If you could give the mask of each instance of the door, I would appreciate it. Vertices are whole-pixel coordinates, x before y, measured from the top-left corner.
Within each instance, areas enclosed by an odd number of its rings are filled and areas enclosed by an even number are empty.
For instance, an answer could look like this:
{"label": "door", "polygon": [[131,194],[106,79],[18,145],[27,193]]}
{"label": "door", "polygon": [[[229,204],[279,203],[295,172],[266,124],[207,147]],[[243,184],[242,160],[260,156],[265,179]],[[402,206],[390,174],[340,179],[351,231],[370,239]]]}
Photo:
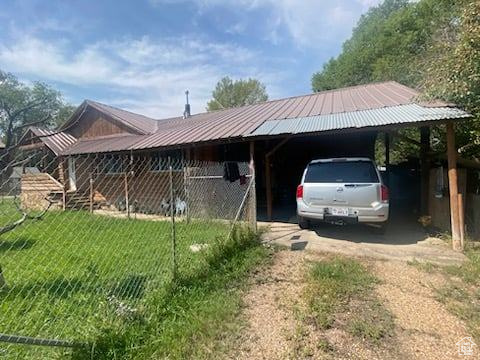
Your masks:
{"label": "door", "polygon": [[75,191],[77,190],[76,181],[75,162],[75,158],[71,157],[69,157],[68,160],[68,172],[69,184],[69,188],[71,191]]}

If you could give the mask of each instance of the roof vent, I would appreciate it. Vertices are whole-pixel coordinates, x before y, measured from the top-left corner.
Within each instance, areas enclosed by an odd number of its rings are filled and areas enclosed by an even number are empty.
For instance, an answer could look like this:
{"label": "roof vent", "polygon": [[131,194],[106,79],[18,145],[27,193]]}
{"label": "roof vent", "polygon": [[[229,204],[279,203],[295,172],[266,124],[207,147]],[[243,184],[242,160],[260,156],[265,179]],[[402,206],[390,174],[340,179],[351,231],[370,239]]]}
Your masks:
{"label": "roof vent", "polygon": [[185,119],[191,116],[191,110],[189,102],[189,92],[187,89],[185,92],[186,98],[185,111],[184,109],[183,118]]}

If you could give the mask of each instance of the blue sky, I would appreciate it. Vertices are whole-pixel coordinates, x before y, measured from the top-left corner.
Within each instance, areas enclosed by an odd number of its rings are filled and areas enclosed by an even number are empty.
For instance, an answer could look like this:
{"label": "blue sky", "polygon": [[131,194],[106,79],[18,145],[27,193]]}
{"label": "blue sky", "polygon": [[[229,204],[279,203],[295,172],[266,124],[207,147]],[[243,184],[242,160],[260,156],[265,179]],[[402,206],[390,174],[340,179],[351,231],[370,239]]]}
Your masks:
{"label": "blue sky", "polygon": [[0,69],[11,72],[26,82],[38,80],[45,81],[63,92],[67,100],[77,105],[84,99],[88,98],[159,118],[181,115],[184,102],[184,90],[189,88],[193,113],[203,112],[216,82],[225,75],[235,78],[255,77],[266,84],[271,99],[311,92],[310,81],[312,73],[320,69],[323,63],[340,52],[342,42],[349,36],[360,15],[380,0],[134,0],[130,1],[90,0],[47,1],[43,0],[2,0],[0,10]]}

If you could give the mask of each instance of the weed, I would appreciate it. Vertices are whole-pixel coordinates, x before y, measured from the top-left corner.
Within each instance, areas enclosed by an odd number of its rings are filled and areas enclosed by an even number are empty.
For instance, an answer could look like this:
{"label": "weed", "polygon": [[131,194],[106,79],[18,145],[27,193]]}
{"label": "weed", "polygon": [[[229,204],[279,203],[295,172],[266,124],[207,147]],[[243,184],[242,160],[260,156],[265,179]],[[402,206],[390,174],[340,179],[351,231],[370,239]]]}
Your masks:
{"label": "weed", "polygon": [[345,324],[345,329],[353,335],[377,344],[385,337],[393,334],[394,322],[391,314],[374,296],[372,292],[374,286],[378,283],[378,279],[369,272],[367,268],[356,260],[342,257],[334,257],[334,258],[314,263],[311,267],[306,294],[308,307],[315,325],[320,329],[326,329],[335,325],[339,316],[350,314],[337,325]]}

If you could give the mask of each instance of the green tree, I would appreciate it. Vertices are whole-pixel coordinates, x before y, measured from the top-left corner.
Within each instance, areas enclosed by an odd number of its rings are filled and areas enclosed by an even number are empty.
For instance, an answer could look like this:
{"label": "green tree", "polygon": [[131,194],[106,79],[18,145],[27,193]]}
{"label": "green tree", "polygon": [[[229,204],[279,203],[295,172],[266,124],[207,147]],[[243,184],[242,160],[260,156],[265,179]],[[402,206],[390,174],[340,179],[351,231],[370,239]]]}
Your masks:
{"label": "green tree", "polygon": [[426,71],[422,85],[428,96],[453,102],[463,107],[475,116],[475,120],[461,125],[458,132],[460,145],[464,145],[459,149],[465,155],[479,160],[480,140],[480,2],[475,1],[457,0],[462,8],[460,15],[440,28],[435,34],[436,41],[431,44],[425,62]]}
{"label": "green tree", "polygon": [[68,119],[75,109],[64,101],[60,93],[42,82],[35,82],[32,86],[28,86],[22,83],[12,74],[4,72],[0,70],[0,134],[3,138],[6,148],[14,145],[24,131],[29,126],[38,126],[46,128],[54,128]]}
{"label": "green tree", "polygon": [[[480,62],[479,58],[480,30],[479,2],[471,0],[421,0],[417,1],[397,0],[386,0],[379,5],[370,9],[360,20],[349,39],[344,43],[342,51],[338,57],[331,59],[324,65],[322,70],[312,75],[312,89],[317,91],[378,81],[394,80],[423,91],[425,97],[437,98],[453,102],[473,113],[479,119],[480,108],[479,91]],[[480,120],[466,122],[458,127],[458,143],[465,155],[474,156],[480,150]],[[418,149],[397,138],[392,147],[392,160],[400,161],[411,155],[417,155]],[[405,135],[418,141],[419,135],[415,129],[406,129],[401,131]],[[443,130],[435,127],[432,131],[432,138],[443,139]],[[443,151],[444,141],[435,141],[434,151]]]}
{"label": "green tree", "polygon": [[212,99],[207,104],[207,111],[219,110],[253,104],[268,100],[268,96],[265,85],[258,80],[250,78],[246,80],[241,79],[234,81],[228,77],[224,77],[217,83],[212,95]]}

